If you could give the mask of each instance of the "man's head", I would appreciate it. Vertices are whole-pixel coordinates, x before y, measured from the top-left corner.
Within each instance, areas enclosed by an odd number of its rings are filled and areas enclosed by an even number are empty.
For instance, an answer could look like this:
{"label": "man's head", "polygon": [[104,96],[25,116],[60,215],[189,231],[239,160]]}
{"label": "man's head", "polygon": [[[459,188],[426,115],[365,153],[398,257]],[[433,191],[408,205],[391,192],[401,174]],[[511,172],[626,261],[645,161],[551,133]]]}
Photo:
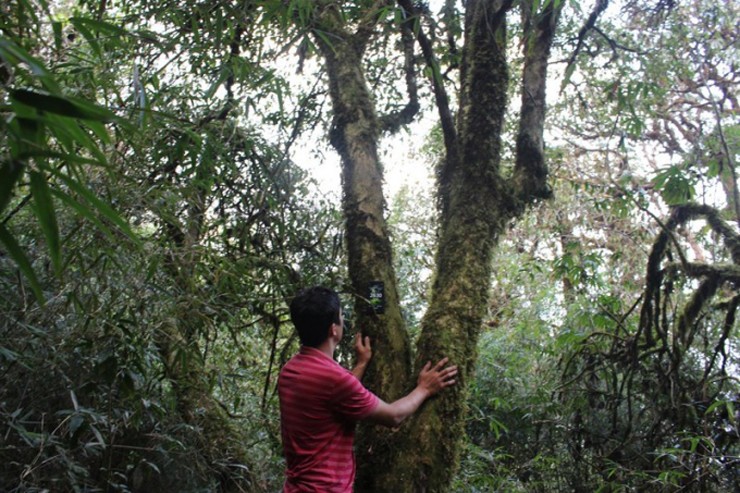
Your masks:
{"label": "man's head", "polygon": [[323,343],[328,337],[333,324],[337,324],[341,327],[340,301],[337,293],[330,289],[318,285],[301,291],[291,300],[290,309],[291,319],[297,330],[301,342],[304,346],[317,347]]}

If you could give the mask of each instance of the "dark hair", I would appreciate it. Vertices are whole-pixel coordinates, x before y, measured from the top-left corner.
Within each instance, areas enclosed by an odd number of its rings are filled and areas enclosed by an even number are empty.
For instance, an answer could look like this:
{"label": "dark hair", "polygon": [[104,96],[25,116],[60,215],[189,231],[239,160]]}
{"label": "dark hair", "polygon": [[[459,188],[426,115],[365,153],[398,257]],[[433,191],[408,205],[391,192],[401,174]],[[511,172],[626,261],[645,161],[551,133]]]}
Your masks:
{"label": "dark hair", "polygon": [[330,326],[334,323],[340,324],[340,302],[338,294],[333,290],[320,286],[315,286],[300,291],[293,299],[290,304],[291,319],[297,330],[301,342],[304,346],[315,347],[319,346],[328,338]]}

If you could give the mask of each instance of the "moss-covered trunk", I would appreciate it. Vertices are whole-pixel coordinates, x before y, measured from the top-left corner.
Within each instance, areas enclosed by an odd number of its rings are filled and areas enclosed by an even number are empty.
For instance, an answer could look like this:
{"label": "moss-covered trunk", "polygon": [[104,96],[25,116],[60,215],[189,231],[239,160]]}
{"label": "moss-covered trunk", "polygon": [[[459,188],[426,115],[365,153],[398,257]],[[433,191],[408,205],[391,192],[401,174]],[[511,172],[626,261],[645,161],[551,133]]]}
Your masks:
{"label": "moss-covered trunk", "polygon": [[[410,376],[410,352],[408,336],[400,309],[396,279],[393,267],[390,240],[384,214],[384,198],[382,184],[382,170],[377,151],[379,136],[379,123],[363,73],[362,61],[365,36],[345,32],[336,11],[330,8],[322,12],[321,31],[331,33],[331,44],[327,44],[326,37],[318,37],[317,41],[325,59],[333,110],[331,141],[341,158],[342,167],[343,211],[345,216],[349,274],[355,309],[355,326],[372,339],[373,357],[363,379],[364,384],[388,402],[401,396],[407,388],[407,381]],[[372,477],[376,468],[389,456],[393,432],[377,427],[370,433],[359,433],[356,445],[357,463],[371,467],[359,467],[357,485],[366,484]],[[370,283],[382,283],[384,288],[384,310],[375,310],[368,299]]]}
{"label": "moss-covered trunk", "polygon": [[522,5],[522,17],[528,37],[521,83],[522,98],[514,169],[510,177],[501,170],[501,147],[509,81],[507,59],[507,16],[514,3],[510,1],[471,1],[466,3],[465,34],[459,97],[460,105],[454,130],[445,131],[446,158],[438,175],[441,210],[440,236],[430,306],[424,317],[415,366],[416,370],[426,362],[447,356],[460,367],[459,385],[446,391],[424,405],[421,411],[404,426],[386,467],[376,469],[374,491],[415,492],[442,492],[448,490],[457,468],[464,429],[466,389],[476,362],[476,348],[481,326],[488,309],[489,289],[493,270],[492,255],[501,235],[511,219],[523,213],[527,205],[549,195],[542,137],[544,124],[546,67],[553,35],[559,14],[554,4],[535,14]]}
{"label": "moss-covered trunk", "polygon": [[395,451],[392,467],[377,479],[377,491],[446,491],[455,472],[464,425],[466,385],[475,364],[478,335],[487,307],[493,249],[506,222],[507,196],[499,171],[501,159],[501,136],[507,100],[508,71],[505,56],[505,5],[497,11],[472,1],[466,19],[466,40],[461,77],[460,109],[458,113],[456,147],[447,149],[446,160],[440,172],[439,188],[442,201],[440,237],[430,306],[423,319],[416,366],[447,356],[460,367],[459,384],[428,402],[404,429],[403,436]]}

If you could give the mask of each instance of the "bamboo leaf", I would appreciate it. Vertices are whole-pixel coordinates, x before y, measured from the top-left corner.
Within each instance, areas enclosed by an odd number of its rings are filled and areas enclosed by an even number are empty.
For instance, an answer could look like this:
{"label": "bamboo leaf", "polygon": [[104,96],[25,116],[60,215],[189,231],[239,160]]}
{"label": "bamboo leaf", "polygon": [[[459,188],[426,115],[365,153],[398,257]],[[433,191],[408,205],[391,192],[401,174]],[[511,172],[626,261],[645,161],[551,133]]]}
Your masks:
{"label": "bamboo leaf", "polygon": [[43,174],[37,171],[30,171],[30,183],[31,193],[34,201],[34,205],[33,209],[46,239],[52,264],[58,276],[61,272],[61,248],[58,225],[53,202],[48,184]]}
{"label": "bamboo leaf", "polygon": [[33,75],[37,77],[47,91],[54,93],[59,93],[60,89],[50,72],[46,68],[42,62],[32,56],[24,50],[4,36],[0,36],[0,58],[6,60],[10,65],[15,66],[22,64],[27,65]]}
{"label": "bamboo leaf", "polygon": [[51,189],[52,194],[65,204],[75,210],[79,214],[90,221],[107,237],[113,241],[114,236],[110,229],[103,223],[89,207],[75,200],[71,196],[60,190],[56,189]]}
{"label": "bamboo leaf", "polygon": [[77,119],[107,122],[113,121],[117,117],[113,113],[106,109],[79,99],[23,89],[18,89],[11,92],[11,99],[41,111]]}
{"label": "bamboo leaf", "polygon": [[33,154],[43,147],[42,145],[44,138],[43,126],[34,118],[27,118],[23,116],[16,115],[12,120],[8,128],[11,133],[11,137],[8,142],[12,158],[24,160],[24,156],[29,156]]}
{"label": "bamboo leaf", "polygon": [[99,198],[83,185],[57,170],[50,170],[53,174],[65,183],[69,188],[82,197],[92,205],[92,207],[118,227],[119,230],[140,246],[141,241],[135,233],[131,229],[128,223],[108,204]]}
{"label": "bamboo leaf", "polygon": [[565,88],[568,84],[576,68],[576,63],[569,63],[566,68],[563,79],[561,83],[560,91],[563,92]]}
{"label": "bamboo leaf", "polygon": [[94,158],[101,163],[107,163],[106,157],[102,152],[97,144],[83,128],[81,128],[78,122],[66,120],[62,117],[55,115],[48,115],[45,120],[51,133],[61,142],[65,144],[65,148],[68,153],[72,154],[79,151],[76,145],[81,146],[90,151]]}
{"label": "bamboo leaf", "polygon": [[59,160],[68,163],[91,165],[105,168],[105,163],[101,163],[99,160],[83,157],[78,155],[51,151],[43,149],[36,152],[20,156],[21,158],[32,157],[39,158],[39,157]]}
{"label": "bamboo leaf", "polygon": [[86,40],[95,54],[100,58],[102,58],[102,51],[99,43],[97,39],[90,30],[87,26],[85,22],[81,22],[80,18],[73,17],[69,19],[75,28]]}
{"label": "bamboo leaf", "polygon": [[90,18],[78,17],[73,17],[69,19],[75,26],[82,25],[91,30],[113,36],[127,36],[131,34],[129,31],[119,26],[103,21]]}
{"label": "bamboo leaf", "polygon": [[56,50],[61,50],[63,46],[63,42],[62,23],[58,21],[54,21],[52,24],[52,28],[54,35],[54,42]]}
{"label": "bamboo leaf", "polygon": [[231,69],[227,66],[223,65],[220,69],[218,78],[216,79],[206,92],[204,96],[207,100],[208,99],[212,98],[215,93],[218,89],[232,74]]}
{"label": "bamboo leaf", "polygon": [[5,247],[8,253],[18,266],[21,271],[28,281],[37,300],[44,305],[44,299],[42,289],[30,262],[18,244],[13,236],[5,227],[1,222],[0,225],[0,241]]}

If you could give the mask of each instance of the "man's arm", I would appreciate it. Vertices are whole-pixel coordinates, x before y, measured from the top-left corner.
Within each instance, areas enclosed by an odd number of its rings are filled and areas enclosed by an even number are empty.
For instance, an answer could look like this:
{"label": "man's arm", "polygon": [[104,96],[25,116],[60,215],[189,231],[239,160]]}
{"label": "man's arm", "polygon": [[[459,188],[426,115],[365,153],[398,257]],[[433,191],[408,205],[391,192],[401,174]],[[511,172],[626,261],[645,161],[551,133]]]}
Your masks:
{"label": "man's arm", "polygon": [[369,337],[364,337],[364,339],[359,331],[355,337],[355,349],[357,357],[357,361],[356,365],[351,372],[358,380],[361,380],[369,362],[372,357],[372,351]]}
{"label": "man's arm", "polygon": [[389,404],[380,400],[374,411],[367,416],[368,421],[390,427],[395,427],[400,425],[402,421],[415,412],[425,400],[447,387],[454,385],[456,381],[454,378],[457,374],[457,366],[450,366],[445,368],[449,358],[443,358],[433,367],[429,361],[420,372],[416,388],[405,396]]}

